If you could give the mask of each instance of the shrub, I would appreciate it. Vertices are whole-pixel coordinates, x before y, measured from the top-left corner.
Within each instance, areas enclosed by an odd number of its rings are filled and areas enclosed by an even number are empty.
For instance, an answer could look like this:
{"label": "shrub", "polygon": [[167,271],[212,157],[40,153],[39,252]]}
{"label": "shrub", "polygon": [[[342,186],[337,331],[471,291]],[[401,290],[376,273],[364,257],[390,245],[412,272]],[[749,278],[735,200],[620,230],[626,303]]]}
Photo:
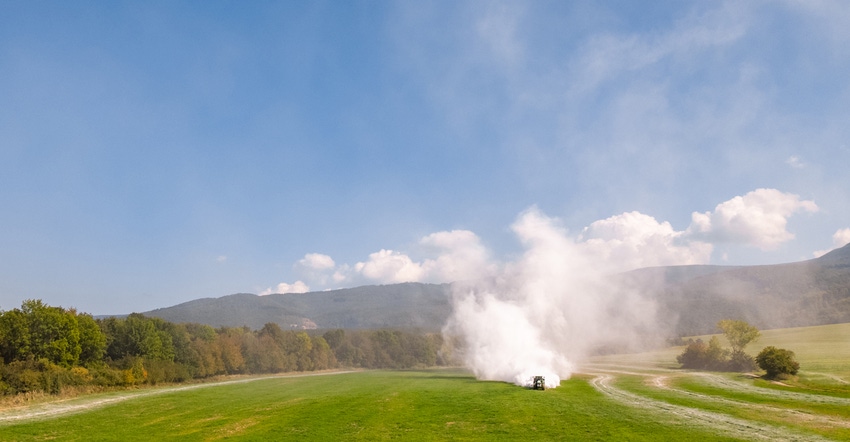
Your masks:
{"label": "shrub", "polygon": [[720,370],[725,370],[728,364],[727,360],[728,352],[721,347],[717,336],[711,338],[708,344],[699,339],[695,341],[691,341],[685,351],[677,357],[677,361],[681,364],[683,368]]}
{"label": "shrub", "polygon": [[42,383],[40,377],[40,372],[36,369],[34,360],[31,359],[27,361],[15,361],[2,367],[3,369],[2,377],[6,386],[6,394],[15,394],[41,390]]}
{"label": "shrub", "polygon": [[748,372],[754,370],[756,367],[756,362],[753,357],[741,351],[737,351],[732,353],[731,357],[727,363],[726,371]]}
{"label": "shrub", "polygon": [[30,392],[42,392],[50,394],[59,394],[64,387],[82,385],[91,380],[87,370],[81,367],[69,369],[53,363],[45,358],[37,359],[30,357],[22,361],[15,361],[9,364],[0,366],[0,376],[3,380],[3,384],[0,388],[3,394],[11,395]]}
{"label": "shrub", "polygon": [[700,369],[705,367],[706,354],[708,346],[700,339],[689,343],[683,353],[677,356],[677,360],[682,366],[682,368]]}
{"label": "shrub", "polygon": [[756,357],[756,361],[759,367],[767,372],[766,376],[769,378],[775,378],[781,375],[795,375],[799,369],[799,363],[795,360],[795,356],[794,352],[789,350],[768,346],[763,349]]}
{"label": "shrub", "polygon": [[105,364],[101,364],[99,365],[90,367],[89,371],[92,378],[92,384],[99,386],[107,387],[120,386],[124,384],[123,374],[122,370],[110,367]]}
{"label": "shrub", "polygon": [[172,361],[154,360],[144,360],[144,368],[147,373],[146,383],[153,385],[162,382],[172,383],[185,381],[191,378],[188,368],[184,365]]}

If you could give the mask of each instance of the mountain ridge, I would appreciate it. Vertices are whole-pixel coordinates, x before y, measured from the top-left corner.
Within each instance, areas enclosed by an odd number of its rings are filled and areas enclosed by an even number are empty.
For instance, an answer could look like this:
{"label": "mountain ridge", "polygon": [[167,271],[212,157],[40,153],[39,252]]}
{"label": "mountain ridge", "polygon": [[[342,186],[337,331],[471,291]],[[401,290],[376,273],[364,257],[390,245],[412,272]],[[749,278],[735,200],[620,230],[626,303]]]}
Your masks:
{"label": "mountain ridge", "polygon": [[[613,276],[613,281],[638,290],[657,303],[659,319],[676,335],[693,335],[714,332],[717,320],[729,318],[743,319],[763,329],[850,322],[850,243],[815,259],[783,264],[747,266],[692,265],[643,268]],[[143,313],[173,322],[196,322],[216,326],[261,328],[266,322],[274,322],[285,328],[415,328],[439,331],[451,314],[451,284],[402,283],[386,285],[375,285],[300,294],[274,294],[263,296],[241,293],[215,298],[203,298]]]}
{"label": "mountain ridge", "polygon": [[387,285],[374,285],[317,292],[259,295],[242,293],[229,295],[218,298],[203,298],[143,313],[148,316],[157,317],[174,322],[198,322],[218,327],[222,326],[235,327],[247,326],[253,329],[260,329],[265,323],[274,322],[285,328],[374,328],[405,327],[429,329],[439,329],[451,310],[449,303],[449,284],[402,283]]}

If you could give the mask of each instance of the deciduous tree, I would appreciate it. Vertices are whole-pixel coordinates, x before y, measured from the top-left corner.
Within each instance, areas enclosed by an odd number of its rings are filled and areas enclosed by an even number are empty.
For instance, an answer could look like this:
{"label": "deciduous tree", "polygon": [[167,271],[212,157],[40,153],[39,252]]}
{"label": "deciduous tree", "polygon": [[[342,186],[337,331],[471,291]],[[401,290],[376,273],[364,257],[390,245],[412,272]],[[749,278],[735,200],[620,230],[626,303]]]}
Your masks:
{"label": "deciduous tree", "polygon": [[777,348],[773,346],[767,346],[755,357],[758,366],[767,372],[767,378],[774,378],[783,375],[796,375],[799,369],[799,363],[795,360],[795,356],[794,352],[786,349]]}
{"label": "deciduous tree", "polygon": [[733,353],[743,352],[743,349],[750,343],[757,340],[760,336],[759,330],[755,327],[742,320],[727,320],[718,321],[718,328],[724,333],[732,348]]}

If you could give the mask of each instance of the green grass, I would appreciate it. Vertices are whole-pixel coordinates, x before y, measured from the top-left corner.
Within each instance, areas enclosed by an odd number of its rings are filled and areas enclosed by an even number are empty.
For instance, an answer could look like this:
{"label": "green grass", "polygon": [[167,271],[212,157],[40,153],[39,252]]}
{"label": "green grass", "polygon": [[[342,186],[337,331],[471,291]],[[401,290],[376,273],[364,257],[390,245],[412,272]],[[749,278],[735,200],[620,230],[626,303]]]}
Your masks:
{"label": "green grass", "polygon": [[847,378],[850,382],[850,323],[810,327],[804,327],[763,331],[760,339],[748,347],[749,353],[756,354],[763,348],[770,345],[794,351],[803,371],[820,372],[825,372]]}
{"label": "green grass", "polygon": [[[73,404],[123,397],[127,399],[73,414],[14,422],[3,418],[18,411],[0,411],[0,441],[61,440],[194,440],[512,440],[732,440],[723,433],[737,424],[715,424],[711,416],[728,416],[758,428],[774,428],[781,437],[850,439],[850,384],[850,323],[826,326],[762,331],[762,338],[748,348],[752,355],[768,344],[796,351],[801,367],[800,376],[781,385],[736,374],[713,374],[707,377],[699,373],[676,369],[675,356],[683,351],[681,346],[642,354],[601,356],[582,369],[586,373],[603,373],[615,377],[610,385],[626,394],[602,393],[593,387],[594,374],[577,374],[552,391],[531,391],[501,382],[481,382],[462,370],[404,371],[373,371],[305,377],[267,377],[240,383],[213,384],[182,390],[148,390],[92,395],[63,402]],[[682,417],[681,411],[687,408],[710,417],[700,423]],[[57,404],[35,404],[30,408],[37,410]],[[754,434],[752,428],[737,435]],[[663,375],[662,386],[655,382]]]}
{"label": "green grass", "polygon": [[[820,371],[827,371],[833,374],[850,374],[850,323],[817,326],[766,330],[761,330],[761,337],[746,348],[747,353],[755,355],[763,348],[769,346],[784,348],[794,351],[803,370]],[[725,346],[729,344],[722,335],[718,335]],[[700,337],[706,341],[712,335]]]}
{"label": "green grass", "polygon": [[[645,378],[637,376],[620,376],[617,386],[639,395],[668,403],[727,415],[755,422],[784,427],[797,432],[815,434],[840,440],[850,440],[850,428],[843,423],[850,423],[850,407],[845,403],[818,402],[818,394],[810,397],[776,394],[772,391],[742,390],[714,385],[698,376],[683,375],[671,378],[669,382],[669,388],[661,389],[647,385]],[[740,378],[740,375],[723,375],[744,386],[752,385],[752,380]],[[796,392],[803,393],[798,389],[792,389]]]}
{"label": "green grass", "polygon": [[[756,354],[763,348],[770,345],[793,350],[801,366],[799,376],[784,380],[780,383],[733,373],[716,373],[711,377],[700,376],[697,372],[676,369],[675,357],[683,351],[685,347],[675,347],[635,355],[615,355],[595,358],[587,369],[627,371],[643,375],[617,375],[616,387],[637,395],[673,405],[713,412],[774,426],[779,426],[804,434],[815,434],[840,440],[850,440],[850,330],[850,324],[835,324],[823,326],[794,328],[762,331],[761,338],[747,347],[749,354]],[[658,376],[665,376],[666,388],[658,388],[653,379]],[[706,341],[711,336],[699,336]]]}
{"label": "green grass", "polygon": [[17,441],[36,440],[312,440],[638,440],[730,440],[724,437],[678,424],[665,423],[653,418],[652,412],[633,409],[604,396],[579,377],[564,382],[560,388],[543,391],[533,391],[500,382],[479,382],[464,372],[448,370],[394,372],[382,371],[299,378],[273,378],[135,398],[121,403],[73,415],[0,427],[0,439]]}

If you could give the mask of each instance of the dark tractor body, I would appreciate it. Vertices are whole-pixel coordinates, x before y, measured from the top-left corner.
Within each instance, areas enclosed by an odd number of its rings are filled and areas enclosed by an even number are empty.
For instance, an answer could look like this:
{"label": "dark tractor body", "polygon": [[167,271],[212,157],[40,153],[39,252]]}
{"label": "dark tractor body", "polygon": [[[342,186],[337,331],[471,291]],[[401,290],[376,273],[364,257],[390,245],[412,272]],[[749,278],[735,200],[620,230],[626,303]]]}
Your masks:
{"label": "dark tractor body", "polygon": [[535,390],[545,390],[545,380],[544,376],[534,376],[533,378],[532,385],[532,389]]}

